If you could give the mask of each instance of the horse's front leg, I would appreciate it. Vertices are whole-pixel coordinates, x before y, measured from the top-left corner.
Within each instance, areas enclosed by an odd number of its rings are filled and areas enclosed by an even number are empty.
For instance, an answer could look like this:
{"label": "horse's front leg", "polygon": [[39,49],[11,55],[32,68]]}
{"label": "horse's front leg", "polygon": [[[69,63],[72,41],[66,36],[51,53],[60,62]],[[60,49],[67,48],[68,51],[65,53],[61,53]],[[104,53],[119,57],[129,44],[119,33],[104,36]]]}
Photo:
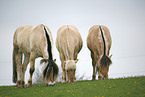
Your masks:
{"label": "horse's front leg", "polygon": [[32,87],[32,77],[35,70],[35,57],[36,59],[35,54],[31,53],[30,56],[30,72],[29,70],[30,76],[28,82],[28,87]]}
{"label": "horse's front leg", "polygon": [[102,78],[101,72],[100,71],[99,66],[97,66],[98,74],[98,79],[101,80]]}

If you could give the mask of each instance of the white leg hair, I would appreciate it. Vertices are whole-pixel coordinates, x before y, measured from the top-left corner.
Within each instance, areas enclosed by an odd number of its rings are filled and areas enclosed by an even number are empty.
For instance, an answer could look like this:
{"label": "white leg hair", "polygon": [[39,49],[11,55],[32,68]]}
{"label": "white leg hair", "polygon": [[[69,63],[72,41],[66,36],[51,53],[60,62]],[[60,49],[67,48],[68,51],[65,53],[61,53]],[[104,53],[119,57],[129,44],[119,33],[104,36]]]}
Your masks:
{"label": "white leg hair", "polygon": [[25,77],[25,72],[27,68],[27,66],[29,62],[29,56],[28,56],[24,54],[24,61],[22,67],[22,78],[21,78],[23,82]]}
{"label": "white leg hair", "polygon": [[28,87],[31,87],[32,85],[32,78],[35,68],[35,60],[36,56],[35,58],[35,53],[31,52],[30,57],[30,72],[29,70],[30,76],[28,82]]}
{"label": "white leg hair", "polygon": [[50,81],[48,84],[50,86],[54,86],[56,82],[55,81],[53,82]]}

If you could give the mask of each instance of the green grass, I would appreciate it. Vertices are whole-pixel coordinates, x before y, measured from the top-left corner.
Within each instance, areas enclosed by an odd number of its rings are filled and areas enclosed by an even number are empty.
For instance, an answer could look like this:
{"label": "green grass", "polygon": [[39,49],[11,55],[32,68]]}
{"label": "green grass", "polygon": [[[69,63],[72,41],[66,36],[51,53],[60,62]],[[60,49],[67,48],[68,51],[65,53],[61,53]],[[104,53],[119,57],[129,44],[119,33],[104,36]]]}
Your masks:
{"label": "green grass", "polygon": [[49,87],[45,87],[45,84],[34,84],[32,88],[18,88],[15,86],[1,86],[0,89],[0,97],[145,97],[145,76],[141,77],[135,77],[127,78],[111,79],[105,80],[87,81],[78,81],[75,83],[67,83],[63,84],[59,82],[60,83],[56,83],[56,86]]}

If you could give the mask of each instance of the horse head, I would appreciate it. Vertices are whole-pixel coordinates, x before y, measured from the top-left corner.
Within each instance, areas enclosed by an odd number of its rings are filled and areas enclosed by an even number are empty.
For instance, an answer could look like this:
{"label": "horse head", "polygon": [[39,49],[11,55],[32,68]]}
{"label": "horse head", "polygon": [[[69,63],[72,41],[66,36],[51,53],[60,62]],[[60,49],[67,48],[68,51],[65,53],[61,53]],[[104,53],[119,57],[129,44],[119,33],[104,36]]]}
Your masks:
{"label": "horse head", "polygon": [[[100,65],[99,70],[102,75],[102,79],[108,79],[108,75],[109,67],[112,63],[111,59],[110,59],[112,56],[113,55],[109,56],[103,55],[101,59],[100,60]],[[100,77],[100,79],[101,79],[101,78]]]}
{"label": "horse head", "polygon": [[76,64],[78,60],[67,60],[69,61],[65,61],[66,67],[66,71],[69,83],[70,82],[75,82],[76,81],[75,74],[76,68]]}
{"label": "horse head", "polygon": [[103,77],[98,78],[100,79],[102,78],[103,79],[108,79],[108,75],[109,67],[108,65],[106,66],[101,66],[99,69],[102,76]]}

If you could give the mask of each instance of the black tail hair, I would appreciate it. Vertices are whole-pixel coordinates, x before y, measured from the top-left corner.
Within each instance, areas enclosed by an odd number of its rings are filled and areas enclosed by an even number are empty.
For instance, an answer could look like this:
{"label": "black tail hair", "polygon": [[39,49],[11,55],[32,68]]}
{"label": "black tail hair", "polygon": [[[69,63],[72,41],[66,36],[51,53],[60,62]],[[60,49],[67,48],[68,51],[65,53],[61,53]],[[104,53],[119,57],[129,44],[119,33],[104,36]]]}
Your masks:
{"label": "black tail hair", "polygon": [[46,37],[48,46],[47,49],[48,51],[49,59],[42,59],[41,61],[41,65],[43,62],[47,63],[47,65],[43,72],[43,79],[50,80],[50,75],[52,71],[53,73],[53,78],[55,79],[57,77],[59,69],[58,68],[57,64],[53,61],[52,50],[51,51],[52,45],[50,39],[50,38],[44,25],[43,25]]}
{"label": "black tail hair", "polygon": [[49,60],[53,60],[52,51],[51,52],[52,45],[50,39],[50,38],[44,25],[43,25],[46,37],[48,46],[47,49],[48,50]]}
{"label": "black tail hair", "polygon": [[50,75],[52,71],[53,73],[53,78],[55,79],[57,77],[59,70],[57,64],[52,60],[46,59],[42,59],[41,61],[41,65],[43,62],[47,63],[48,62],[47,66],[46,67],[43,72],[43,79],[49,80],[50,79]]}
{"label": "black tail hair", "polygon": [[101,59],[100,58],[100,62],[101,66],[108,66],[112,63],[111,59],[107,56],[106,55],[106,45],[103,33],[101,27],[102,26],[99,26],[101,33],[102,38],[104,46],[104,53]]}

